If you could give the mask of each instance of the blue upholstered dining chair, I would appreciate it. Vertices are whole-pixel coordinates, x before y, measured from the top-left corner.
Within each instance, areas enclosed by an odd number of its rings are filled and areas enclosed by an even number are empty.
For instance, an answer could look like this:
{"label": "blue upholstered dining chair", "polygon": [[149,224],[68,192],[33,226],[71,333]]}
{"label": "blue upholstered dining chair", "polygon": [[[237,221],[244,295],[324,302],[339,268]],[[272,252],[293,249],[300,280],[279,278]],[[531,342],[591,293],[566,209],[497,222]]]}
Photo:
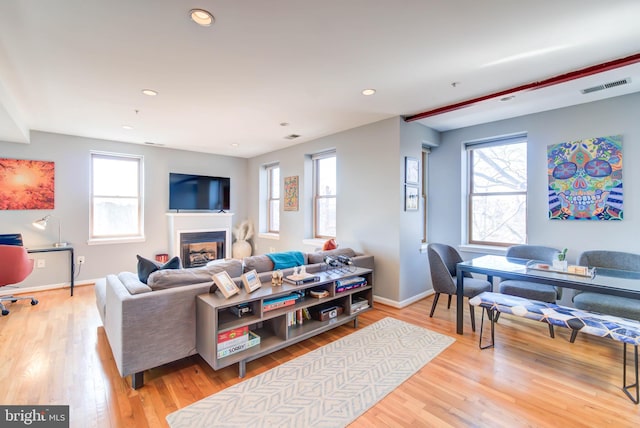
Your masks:
{"label": "blue upholstered dining chair", "polygon": [[[500,282],[499,287],[500,293],[550,303],[554,303],[562,297],[562,288],[549,285],[520,280],[514,280],[508,279]],[[515,245],[508,248],[506,253],[506,257],[534,260],[552,263],[559,253],[557,249],[545,246],[531,245]],[[549,324],[549,332],[551,337],[554,337],[553,325]]]}
{"label": "blue upholstered dining chair", "polygon": [[[448,309],[450,308],[452,296],[456,294],[456,264],[463,261],[456,249],[448,245],[434,243],[427,246],[428,257],[433,288],[435,294],[430,314],[432,318],[440,295],[444,293],[448,295]],[[471,274],[466,272],[463,279],[464,292],[464,296],[470,298],[475,296],[484,291],[491,291],[492,287],[491,283],[485,280],[473,278]],[[475,306],[469,304],[472,330],[475,331]]]}
{"label": "blue upholstered dining chair", "polygon": [[[640,320],[640,300],[616,296],[590,292],[576,292],[573,298],[573,302],[576,308],[606,314],[637,320]],[[629,253],[625,252],[602,250],[589,250],[581,253],[578,258],[577,264],[581,266],[598,267],[629,271],[640,272],[640,254]],[[570,341],[574,342],[577,335],[577,330],[573,330]]]}

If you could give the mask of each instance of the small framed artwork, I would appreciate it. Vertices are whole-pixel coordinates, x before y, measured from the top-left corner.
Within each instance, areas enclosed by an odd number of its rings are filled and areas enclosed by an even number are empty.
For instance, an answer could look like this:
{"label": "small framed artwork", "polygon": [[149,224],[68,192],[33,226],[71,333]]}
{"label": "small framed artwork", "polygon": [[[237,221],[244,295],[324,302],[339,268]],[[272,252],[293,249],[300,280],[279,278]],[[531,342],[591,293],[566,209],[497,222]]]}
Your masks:
{"label": "small framed artwork", "polygon": [[419,192],[417,186],[405,185],[405,211],[414,211],[418,210]]}
{"label": "small framed artwork", "polygon": [[257,270],[252,270],[242,275],[242,279],[246,293],[250,293],[256,290],[261,287],[261,283],[258,277]]}
{"label": "small framed artwork", "polygon": [[212,278],[217,286],[225,297],[228,298],[238,293],[239,289],[235,283],[226,271],[223,271],[212,275]]}
{"label": "small framed artwork", "polygon": [[410,157],[405,157],[405,183],[408,184],[419,185],[419,163],[418,159]]}
{"label": "small framed artwork", "polygon": [[299,201],[298,196],[298,176],[284,177],[284,211],[298,211],[298,205]]}

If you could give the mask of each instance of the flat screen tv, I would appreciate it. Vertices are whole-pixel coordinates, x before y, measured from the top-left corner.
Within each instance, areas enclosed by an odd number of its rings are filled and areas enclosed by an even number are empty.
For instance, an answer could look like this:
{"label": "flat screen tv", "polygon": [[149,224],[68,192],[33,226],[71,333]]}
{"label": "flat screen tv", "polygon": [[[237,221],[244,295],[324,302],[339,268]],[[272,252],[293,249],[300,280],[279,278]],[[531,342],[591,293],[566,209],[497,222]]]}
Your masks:
{"label": "flat screen tv", "polygon": [[226,177],[217,177],[198,175],[174,173],[170,173],[169,196],[169,210],[194,210],[227,211],[230,209],[230,178]]}

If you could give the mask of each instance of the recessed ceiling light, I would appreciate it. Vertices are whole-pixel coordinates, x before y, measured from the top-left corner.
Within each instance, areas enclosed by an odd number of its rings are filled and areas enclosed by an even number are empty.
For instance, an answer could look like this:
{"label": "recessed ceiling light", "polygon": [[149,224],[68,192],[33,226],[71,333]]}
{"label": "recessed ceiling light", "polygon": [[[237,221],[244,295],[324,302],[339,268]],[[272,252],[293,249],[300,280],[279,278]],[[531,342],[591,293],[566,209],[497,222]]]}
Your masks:
{"label": "recessed ceiling light", "polygon": [[208,27],[212,25],[215,19],[211,13],[203,9],[192,9],[190,12],[190,18],[197,24],[204,27]]}
{"label": "recessed ceiling light", "polygon": [[122,128],[126,130],[132,130],[133,128],[132,126],[128,125],[123,125]]}
{"label": "recessed ceiling light", "polygon": [[369,96],[373,95],[377,92],[375,91],[377,90],[369,88],[371,89],[366,89],[362,90],[362,95]]}
{"label": "recessed ceiling light", "polygon": [[144,89],[143,88],[142,93],[149,96],[154,96],[158,95],[158,92],[154,90],[150,89]]}
{"label": "recessed ceiling light", "polygon": [[232,147],[238,147],[239,145],[239,144],[235,142],[230,144]]}

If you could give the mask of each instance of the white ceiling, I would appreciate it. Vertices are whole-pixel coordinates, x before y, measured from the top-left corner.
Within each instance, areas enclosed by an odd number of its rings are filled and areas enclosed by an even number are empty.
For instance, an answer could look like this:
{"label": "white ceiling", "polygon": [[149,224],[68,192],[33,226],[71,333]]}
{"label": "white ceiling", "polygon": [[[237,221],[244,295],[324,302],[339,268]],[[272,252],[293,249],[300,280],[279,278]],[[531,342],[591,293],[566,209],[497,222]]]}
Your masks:
{"label": "white ceiling", "polygon": [[[0,5],[0,141],[29,142],[29,129],[135,143],[151,142],[173,148],[244,157],[254,156],[390,117],[410,115],[640,53],[640,0],[540,0],[533,2],[498,0],[129,0],[1,0]],[[494,100],[419,121],[435,129],[445,130],[627,93],[640,91],[640,66],[636,64],[601,75],[591,76],[580,81],[518,94],[510,103]],[[217,22],[209,28],[198,27],[188,19],[188,11],[196,6],[213,12]],[[633,83],[584,96],[576,90],[630,76]],[[144,88],[156,89],[160,95],[151,98],[140,93]],[[360,93],[363,88],[376,88],[378,93],[367,98]],[[297,140],[284,139],[287,134],[300,134]]]}

